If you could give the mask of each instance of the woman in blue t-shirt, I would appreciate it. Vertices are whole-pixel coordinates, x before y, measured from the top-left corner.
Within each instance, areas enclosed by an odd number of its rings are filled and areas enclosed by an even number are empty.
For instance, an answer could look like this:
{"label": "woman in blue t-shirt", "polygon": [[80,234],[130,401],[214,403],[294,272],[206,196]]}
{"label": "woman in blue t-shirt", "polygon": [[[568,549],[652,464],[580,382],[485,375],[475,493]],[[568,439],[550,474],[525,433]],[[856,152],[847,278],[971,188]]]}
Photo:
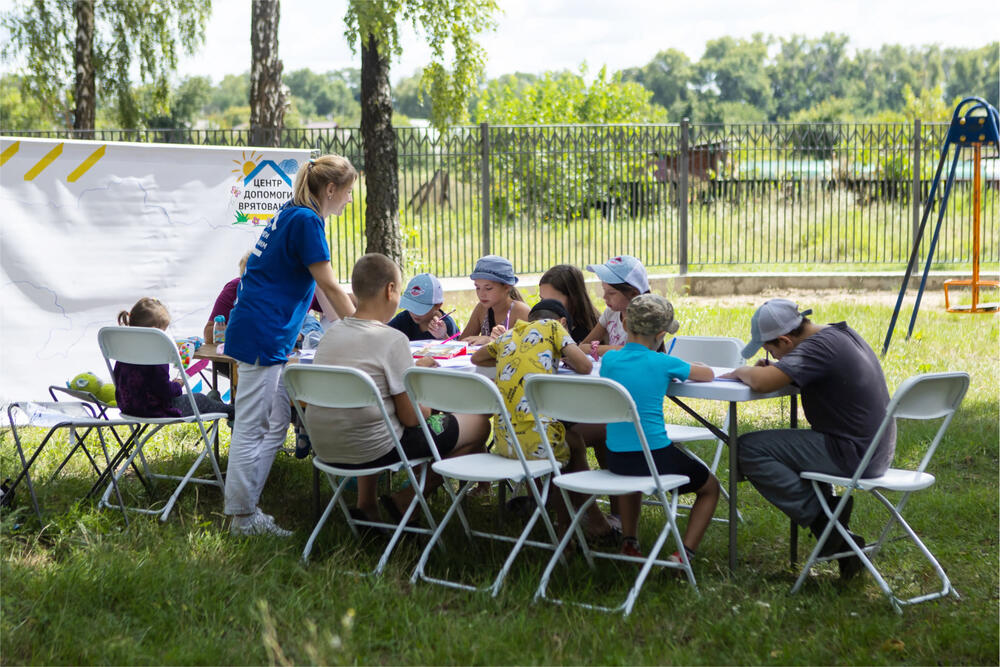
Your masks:
{"label": "woman in blue t-shirt", "polygon": [[238,535],[270,534],[288,537],[291,533],[276,526],[273,518],[259,510],[258,502],[276,453],[284,444],[290,419],[290,404],[281,379],[283,367],[292,350],[317,285],[342,318],[352,315],[355,308],[333,273],[323,220],[332,215],[340,215],[352,199],[352,189],[358,174],[346,158],[330,154],[305,163],[296,174],[293,196],[263,230],[248,260],[226,331],[225,353],[238,361],[239,384],[236,394],[237,415],[231,440],[225,492],[225,513],[234,516],[230,531]]}

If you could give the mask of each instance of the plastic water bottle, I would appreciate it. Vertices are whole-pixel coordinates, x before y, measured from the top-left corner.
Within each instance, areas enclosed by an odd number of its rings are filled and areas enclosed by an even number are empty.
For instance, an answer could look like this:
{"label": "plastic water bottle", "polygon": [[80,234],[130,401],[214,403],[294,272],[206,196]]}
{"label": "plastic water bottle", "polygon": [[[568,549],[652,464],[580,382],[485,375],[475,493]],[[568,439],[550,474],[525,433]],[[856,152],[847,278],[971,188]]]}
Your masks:
{"label": "plastic water bottle", "polygon": [[220,314],[214,318],[213,329],[213,343],[217,345],[225,342],[225,337],[226,327],[225,316]]}

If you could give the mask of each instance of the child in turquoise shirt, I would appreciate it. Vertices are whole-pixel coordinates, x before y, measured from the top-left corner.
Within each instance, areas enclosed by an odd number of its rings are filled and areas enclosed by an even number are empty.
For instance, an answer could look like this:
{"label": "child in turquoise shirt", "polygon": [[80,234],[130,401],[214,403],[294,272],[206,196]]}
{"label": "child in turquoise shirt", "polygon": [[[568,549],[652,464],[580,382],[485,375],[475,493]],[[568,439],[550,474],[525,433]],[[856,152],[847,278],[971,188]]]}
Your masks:
{"label": "child in turquoise shirt", "polygon": [[[691,481],[678,492],[697,494],[683,539],[689,558],[694,555],[714,512],[720,494],[718,481],[703,464],[672,445],[667,436],[663,412],[663,403],[667,387],[672,380],[710,381],[715,377],[709,367],[695,363],[691,364],[672,356],[657,352],[667,334],[675,334],[679,325],[674,319],[672,305],[663,296],[646,293],[632,300],[626,310],[627,343],[622,349],[608,351],[602,359],[600,375],[618,382],[626,388],[634,400],[653,460],[659,473],[686,475]],[[607,468],[617,475],[648,476],[650,472],[642,451],[638,435],[630,421],[607,425]],[[637,533],[641,494],[621,495],[619,502],[623,536],[622,553],[633,556],[641,556]],[[680,561],[680,555],[675,553],[671,558]]]}

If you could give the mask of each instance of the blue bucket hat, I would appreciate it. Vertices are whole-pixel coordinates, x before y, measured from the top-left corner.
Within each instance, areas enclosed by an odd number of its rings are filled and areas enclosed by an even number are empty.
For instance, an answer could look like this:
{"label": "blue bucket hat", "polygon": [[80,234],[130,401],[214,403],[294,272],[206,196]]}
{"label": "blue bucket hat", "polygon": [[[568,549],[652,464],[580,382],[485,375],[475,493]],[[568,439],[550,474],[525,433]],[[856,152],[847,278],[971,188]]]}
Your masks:
{"label": "blue bucket hat", "polygon": [[424,315],[436,305],[443,303],[443,289],[441,283],[432,273],[421,273],[413,277],[407,285],[400,299],[400,307],[419,316]]}
{"label": "blue bucket hat", "polygon": [[510,261],[503,257],[495,255],[488,255],[479,259],[476,264],[474,270],[470,276],[472,280],[480,279],[493,281],[508,285],[514,285],[518,282],[518,278],[514,273],[513,267]]}

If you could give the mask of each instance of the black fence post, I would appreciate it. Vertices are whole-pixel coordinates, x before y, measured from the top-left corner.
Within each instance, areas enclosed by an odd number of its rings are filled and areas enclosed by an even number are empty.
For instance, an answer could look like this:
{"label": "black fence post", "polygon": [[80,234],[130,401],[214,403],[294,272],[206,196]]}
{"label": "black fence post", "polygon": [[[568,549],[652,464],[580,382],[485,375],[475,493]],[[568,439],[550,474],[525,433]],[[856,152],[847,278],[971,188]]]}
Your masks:
{"label": "black fence post", "polygon": [[678,162],[679,170],[678,193],[678,210],[679,218],[678,241],[678,254],[679,274],[683,275],[687,273],[688,267],[688,189],[689,167],[689,118],[682,118],[680,126],[680,141]]}
{"label": "black fence post", "polygon": [[[921,119],[914,119],[913,132],[911,170],[912,194],[911,198],[912,214],[911,246],[918,233],[922,209],[922,180],[921,157],[922,150],[921,141]],[[914,270],[918,267],[914,265],[910,270]]]}
{"label": "black fence post", "polygon": [[480,125],[481,163],[481,213],[482,255],[491,255],[490,222],[490,159],[489,124],[483,121]]}

